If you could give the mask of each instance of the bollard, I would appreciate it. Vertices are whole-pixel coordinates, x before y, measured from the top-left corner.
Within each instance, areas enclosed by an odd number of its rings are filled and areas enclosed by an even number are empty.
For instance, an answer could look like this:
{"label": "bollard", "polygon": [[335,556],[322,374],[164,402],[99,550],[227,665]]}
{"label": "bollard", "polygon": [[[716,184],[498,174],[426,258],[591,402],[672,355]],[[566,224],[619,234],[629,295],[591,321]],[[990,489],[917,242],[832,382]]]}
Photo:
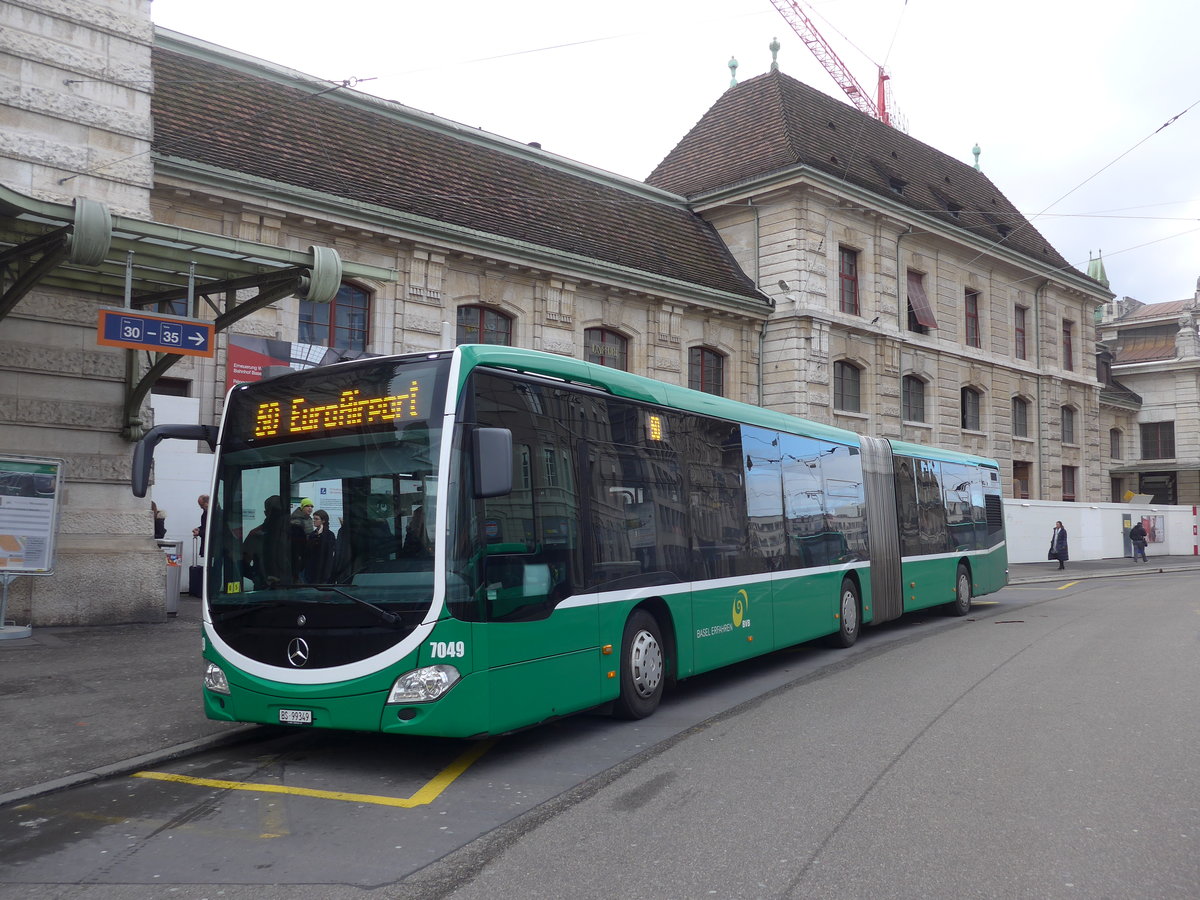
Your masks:
{"label": "bollard", "polygon": [[159,539],[157,543],[159,548],[163,551],[166,563],[165,611],[168,616],[176,616],[178,611],[181,578],[182,560],[182,541],[163,540]]}

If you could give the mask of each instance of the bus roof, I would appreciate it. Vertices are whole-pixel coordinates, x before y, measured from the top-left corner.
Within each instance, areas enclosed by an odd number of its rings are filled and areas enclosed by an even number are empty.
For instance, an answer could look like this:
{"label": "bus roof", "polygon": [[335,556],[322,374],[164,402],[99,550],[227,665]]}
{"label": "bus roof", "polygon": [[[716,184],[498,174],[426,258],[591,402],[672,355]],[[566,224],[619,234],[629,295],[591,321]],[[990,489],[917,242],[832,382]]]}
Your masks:
{"label": "bus roof", "polygon": [[[464,380],[472,369],[479,366],[507,369],[517,372],[547,376],[604,390],[616,396],[666,407],[857,447],[860,443],[859,435],[851,431],[664,382],[605,366],[546,352],[499,345],[468,344],[455,348],[461,359],[460,379]],[[992,460],[958,451],[892,440],[894,452],[942,461],[997,466]]]}

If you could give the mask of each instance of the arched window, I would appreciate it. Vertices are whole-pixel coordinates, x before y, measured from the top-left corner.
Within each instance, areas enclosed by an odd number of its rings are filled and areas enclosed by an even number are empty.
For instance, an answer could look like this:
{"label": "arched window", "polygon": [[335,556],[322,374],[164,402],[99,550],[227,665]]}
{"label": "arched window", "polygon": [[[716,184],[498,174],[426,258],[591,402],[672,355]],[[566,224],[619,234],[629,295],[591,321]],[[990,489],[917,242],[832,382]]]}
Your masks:
{"label": "arched window", "polygon": [[1021,397],[1012,397],[1012,432],[1014,437],[1029,437],[1029,411],[1030,405],[1028,401]]}
{"label": "arched window", "polygon": [[838,410],[857,413],[861,411],[861,374],[859,368],[852,364],[844,361],[839,361],[834,364],[833,373],[834,377],[834,408]]}
{"label": "arched window", "polygon": [[512,345],[512,318],[496,310],[480,306],[463,306],[458,308],[456,319],[456,345],[475,344]]}
{"label": "arched window", "polygon": [[370,294],[364,289],[350,283],[343,283],[334,299],[328,303],[316,303],[305,300],[300,300],[299,313],[298,342],[321,345],[340,350],[366,351],[369,337]]}
{"label": "arched window", "polygon": [[724,397],[724,356],[717,351],[704,347],[694,347],[689,349],[688,368],[688,386],[693,389]]}
{"label": "arched window", "polygon": [[627,358],[628,352],[628,339],[616,332],[602,328],[585,329],[584,337],[585,361],[622,370],[628,370]]}
{"label": "arched window", "polygon": [[926,386],[924,381],[917,376],[907,375],[902,380],[902,416],[904,421],[917,422],[925,422],[925,394]]}
{"label": "arched window", "polygon": [[973,388],[963,387],[960,394],[961,402],[961,426],[964,430],[981,431],[981,404],[982,394]]}
{"label": "arched window", "polygon": [[1114,459],[1123,459],[1123,436],[1122,431],[1118,428],[1112,428],[1109,433],[1110,451],[1110,457]]}

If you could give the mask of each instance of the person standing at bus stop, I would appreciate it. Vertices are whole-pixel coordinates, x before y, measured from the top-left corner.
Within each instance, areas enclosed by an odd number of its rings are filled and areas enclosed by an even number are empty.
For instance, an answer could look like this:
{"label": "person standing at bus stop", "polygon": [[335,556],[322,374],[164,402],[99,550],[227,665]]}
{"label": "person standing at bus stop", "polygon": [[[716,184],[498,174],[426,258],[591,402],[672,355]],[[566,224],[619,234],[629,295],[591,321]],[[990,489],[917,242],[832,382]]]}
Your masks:
{"label": "person standing at bus stop", "polygon": [[1067,531],[1061,521],[1056,521],[1052,534],[1048,555],[1048,559],[1058,561],[1060,570],[1065,568],[1065,562],[1069,559],[1068,536]]}
{"label": "person standing at bus stop", "polygon": [[197,499],[197,503],[201,510],[199,526],[192,531],[193,537],[199,540],[198,552],[197,554],[200,559],[204,556],[205,549],[204,545],[206,521],[209,503],[209,495],[205,494],[200,494]]}

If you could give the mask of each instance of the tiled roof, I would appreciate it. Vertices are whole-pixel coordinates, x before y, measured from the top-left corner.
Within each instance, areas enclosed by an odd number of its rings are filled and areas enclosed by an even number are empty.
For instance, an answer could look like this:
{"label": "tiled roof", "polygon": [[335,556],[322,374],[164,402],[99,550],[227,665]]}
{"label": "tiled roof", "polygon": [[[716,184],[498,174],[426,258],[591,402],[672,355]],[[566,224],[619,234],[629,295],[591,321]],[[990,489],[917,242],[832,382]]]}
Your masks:
{"label": "tiled roof", "polygon": [[1114,378],[1112,381],[1101,386],[1100,395],[1101,401],[1121,405],[1140,405],[1143,400],[1141,396],[1124,385]]}
{"label": "tiled roof", "polygon": [[1114,351],[1113,365],[1118,365],[1142,362],[1169,360],[1176,358],[1177,354],[1176,339],[1176,329],[1171,328],[1169,333],[1160,329],[1127,332],[1119,334]]}
{"label": "tiled roof", "polygon": [[618,179],[595,177],[556,158],[539,159],[539,152],[440,120],[406,111],[384,101],[346,102],[341,92],[319,82],[271,77],[269,71],[227,66],[209,56],[156,45],[152,54],[156,87],[153,95],[154,149],[158,153],[523,242],[734,295],[739,300],[765,302],[710,225],[678,203],[641,188],[623,190]]}
{"label": "tiled roof", "polygon": [[1190,307],[1193,302],[1191,299],[1142,305],[1119,320],[1120,324],[1136,319],[1158,318],[1168,316],[1174,319]]}
{"label": "tiled roof", "polygon": [[647,183],[690,197],[805,166],[838,178],[993,241],[1050,266],[1076,272],[983,173],[780,72],[772,71],[729,88],[651,174]]}

